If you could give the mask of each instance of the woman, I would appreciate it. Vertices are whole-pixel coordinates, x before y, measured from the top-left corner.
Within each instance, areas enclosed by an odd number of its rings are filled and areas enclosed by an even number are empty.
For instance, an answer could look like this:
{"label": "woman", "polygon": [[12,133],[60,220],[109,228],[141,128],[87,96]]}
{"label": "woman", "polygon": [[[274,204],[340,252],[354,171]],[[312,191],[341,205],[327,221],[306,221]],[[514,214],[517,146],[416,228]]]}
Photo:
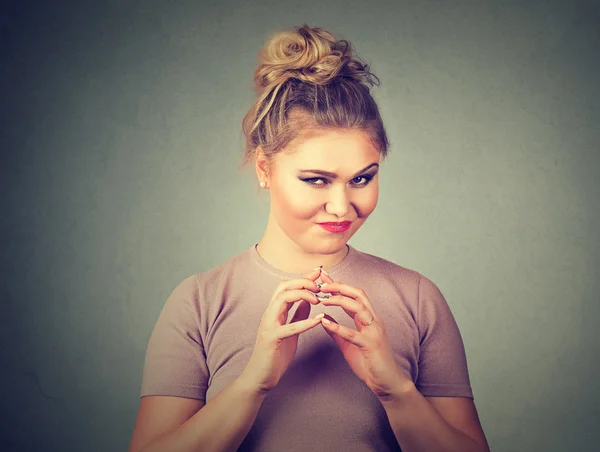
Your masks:
{"label": "woman", "polygon": [[389,146],[378,109],[368,90],[378,80],[361,61],[353,56],[351,46],[324,30],[306,26],[275,35],[260,53],[261,63],[254,74],[259,96],[242,124],[247,139],[244,163],[253,161],[261,187],[270,191],[271,205],[267,228],[259,243],[212,270],[186,278],[170,295],[152,333],[146,356],[142,386],[142,398],[131,443],[130,451],[250,450],[255,451],[388,451],[484,451],[488,448],[473,401],[462,338],[449,307],[433,282],[416,272],[350,247],[347,242],[376,208],[378,196],[378,170]]}

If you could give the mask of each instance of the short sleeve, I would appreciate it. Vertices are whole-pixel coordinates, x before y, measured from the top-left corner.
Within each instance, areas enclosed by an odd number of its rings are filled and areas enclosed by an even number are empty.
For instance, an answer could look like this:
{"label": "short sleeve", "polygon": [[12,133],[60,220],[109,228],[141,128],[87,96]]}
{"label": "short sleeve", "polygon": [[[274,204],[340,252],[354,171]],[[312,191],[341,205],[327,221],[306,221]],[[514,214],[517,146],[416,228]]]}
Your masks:
{"label": "short sleeve", "polygon": [[209,376],[203,344],[199,328],[199,294],[196,276],[190,276],[178,285],[168,298],[162,310],[151,334],[145,356],[141,389],[141,397],[155,395],[174,396],[204,400]]}
{"label": "short sleeve", "polygon": [[438,287],[429,279],[421,275],[419,282],[419,292],[418,323],[420,338],[420,348],[418,364],[419,369],[416,387],[423,396],[454,397],[466,397],[474,399],[469,377],[466,355],[462,338],[457,324],[448,304]]}

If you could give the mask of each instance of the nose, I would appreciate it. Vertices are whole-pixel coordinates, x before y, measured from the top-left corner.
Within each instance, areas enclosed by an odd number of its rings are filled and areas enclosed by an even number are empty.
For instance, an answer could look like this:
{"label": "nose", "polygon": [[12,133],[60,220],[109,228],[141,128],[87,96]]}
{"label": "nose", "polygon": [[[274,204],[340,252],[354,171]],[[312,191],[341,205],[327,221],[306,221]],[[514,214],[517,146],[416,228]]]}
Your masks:
{"label": "nose", "polygon": [[325,207],[326,211],[330,214],[335,215],[340,218],[346,218],[351,208],[351,202],[350,197],[345,186],[339,186],[337,187],[333,187],[329,190],[328,197]]}

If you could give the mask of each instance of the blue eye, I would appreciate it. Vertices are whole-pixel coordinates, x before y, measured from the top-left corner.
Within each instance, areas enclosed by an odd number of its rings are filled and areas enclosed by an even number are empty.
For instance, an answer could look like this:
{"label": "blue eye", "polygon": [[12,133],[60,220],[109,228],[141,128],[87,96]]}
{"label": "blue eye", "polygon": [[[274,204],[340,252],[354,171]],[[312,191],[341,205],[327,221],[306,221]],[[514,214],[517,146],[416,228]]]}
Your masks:
{"label": "blue eye", "polygon": [[370,183],[371,179],[372,181],[373,176],[369,175],[364,175],[366,176],[360,176],[352,180],[362,179],[366,180],[365,181],[361,183],[357,183],[356,185],[361,186],[365,186]]}

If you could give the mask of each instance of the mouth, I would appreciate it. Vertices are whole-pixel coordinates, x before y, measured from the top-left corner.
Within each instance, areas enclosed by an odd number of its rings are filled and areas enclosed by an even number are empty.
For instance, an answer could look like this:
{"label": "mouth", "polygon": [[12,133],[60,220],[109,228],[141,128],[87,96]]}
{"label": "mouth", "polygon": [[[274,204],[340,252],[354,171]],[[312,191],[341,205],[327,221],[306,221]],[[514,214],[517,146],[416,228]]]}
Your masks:
{"label": "mouth", "polygon": [[344,232],[349,229],[352,223],[351,221],[346,221],[337,223],[336,222],[316,223],[324,229],[330,232]]}

